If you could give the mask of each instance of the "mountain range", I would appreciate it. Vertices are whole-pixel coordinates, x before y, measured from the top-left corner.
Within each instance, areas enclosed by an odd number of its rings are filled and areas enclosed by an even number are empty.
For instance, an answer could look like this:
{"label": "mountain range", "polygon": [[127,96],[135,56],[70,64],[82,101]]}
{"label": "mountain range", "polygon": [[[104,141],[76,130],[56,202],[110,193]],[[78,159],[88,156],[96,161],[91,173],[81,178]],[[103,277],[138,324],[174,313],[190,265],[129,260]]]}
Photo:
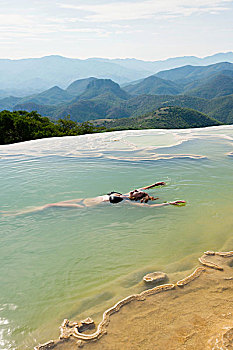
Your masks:
{"label": "mountain range", "polygon": [[[142,79],[155,74],[163,70],[168,70],[186,65],[199,66],[204,66],[221,62],[233,62],[233,52],[219,53],[208,57],[200,58],[193,56],[177,57],[164,60],[154,61],[146,61],[134,59],[106,59],[102,58],[76,59],[53,55],[40,58],[22,59],[16,60],[4,59],[0,59],[0,98],[8,97],[11,95],[18,97],[23,97],[32,94],[37,94],[54,86],[57,86],[63,89],[74,81],[88,78],[93,76],[102,79],[111,79],[120,84],[126,83],[128,84],[132,81]],[[163,76],[158,76],[161,78],[171,80]]]}
{"label": "mountain range", "polygon": [[52,119],[64,118],[68,115],[75,121],[81,122],[89,120],[102,119],[116,119],[128,117],[137,117],[147,113],[151,113],[157,108],[175,106],[183,108],[190,108],[205,114],[223,123],[233,123],[233,64],[228,62],[221,62],[207,66],[185,66],[169,70],[162,71],[138,81],[134,81],[127,85],[120,86],[115,82],[110,79],[99,79],[95,77],[91,77],[74,81],[65,89],[55,86],[40,93],[27,96],[22,98],[11,96],[0,99],[0,110],[25,110],[29,112],[35,110],[43,116],[48,116]]}

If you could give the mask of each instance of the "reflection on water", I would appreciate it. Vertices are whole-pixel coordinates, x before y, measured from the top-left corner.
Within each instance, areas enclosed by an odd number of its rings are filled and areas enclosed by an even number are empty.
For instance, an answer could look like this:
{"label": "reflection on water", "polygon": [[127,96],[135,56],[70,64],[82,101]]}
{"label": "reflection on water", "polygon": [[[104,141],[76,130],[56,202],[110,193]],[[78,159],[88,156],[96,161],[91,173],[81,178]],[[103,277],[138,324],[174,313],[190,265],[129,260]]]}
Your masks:
{"label": "reflection on water", "polygon": [[[69,199],[91,197],[114,190],[123,192],[158,181],[167,181],[167,187],[154,189],[150,193],[160,197],[159,201],[185,199],[188,203],[187,207],[177,208],[172,206],[160,208],[137,207],[121,203],[116,205],[101,205],[97,207],[81,209],[51,208],[41,212],[18,216],[0,215],[0,345],[6,349],[29,349],[33,345],[57,336],[58,326],[64,318],[81,318],[91,316],[100,320],[102,311],[130,293],[141,291],[140,279],[143,274],[157,270],[171,273],[188,270],[196,265],[196,259],[205,250],[220,250],[225,243],[225,250],[232,250],[232,229],[233,225],[232,210],[232,158],[226,155],[232,151],[233,127],[210,128],[180,131],[160,131],[154,130],[122,132],[35,141],[0,147],[1,211],[9,212]],[[157,155],[187,155],[168,159],[158,159]]]}

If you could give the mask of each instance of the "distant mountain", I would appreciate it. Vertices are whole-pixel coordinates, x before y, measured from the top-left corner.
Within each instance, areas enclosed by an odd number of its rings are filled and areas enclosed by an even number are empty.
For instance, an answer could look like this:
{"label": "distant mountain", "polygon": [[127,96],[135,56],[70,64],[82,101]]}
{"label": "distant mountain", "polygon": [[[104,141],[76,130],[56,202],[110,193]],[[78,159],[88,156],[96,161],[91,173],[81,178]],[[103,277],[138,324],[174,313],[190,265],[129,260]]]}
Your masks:
{"label": "distant mountain", "polygon": [[86,89],[78,98],[79,100],[82,99],[90,99],[103,95],[108,94],[112,94],[118,98],[122,99],[126,99],[125,100],[129,98],[129,94],[120,88],[120,86],[116,83],[109,79],[96,79],[91,81],[88,85]]}
{"label": "distant mountain", "polygon": [[233,124],[233,95],[229,95],[208,100],[203,98],[183,95],[140,95],[126,100],[118,98],[113,94],[110,95],[106,94],[90,99],[82,99],[75,102],[73,101],[69,103],[56,106],[37,105],[33,103],[19,104],[14,107],[14,110],[25,110],[30,112],[34,110],[44,116],[48,116],[54,119],[62,118],[70,114],[72,120],[80,122],[97,119],[133,117],[140,116],[151,112],[160,107],[164,107],[175,106],[185,108],[190,108],[206,114],[226,124]]}
{"label": "distant mountain", "polygon": [[[129,85],[124,86],[123,89],[133,95],[149,94],[154,95],[177,95],[182,93],[185,94],[209,99],[214,97],[227,95],[233,93],[232,89],[233,69],[233,64],[229,63],[219,63],[217,64],[203,67],[187,66],[166,71],[159,72],[158,74],[150,76],[137,82],[133,82]],[[167,78],[171,78],[173,80],[168,80],[158,77],[163,76]]]}
{"label": "distant mountain", "polygon": [[56,85],[64,88],[75,80],[94,76],[98,78],[108,78],[121,83],[141,78],[146,76],[148,72],[138,71],[133,69],[125,68],[111,61],[107,62],[97,59],[90,59],[84,60],[67,58],[60,56],[45,56],[47,57],[28,59],[14,60],[0,59],[0,89],[11,89],[20,86],[22,90],[30,86],[33,90],[37,86],[42,91]]}
{"label": "distant mountain", "polygon": [[8,110],[12,111],[13,107],[22,99],[17,97],[11,96],[10,97],[6,97],[2,99],[0,99],[0,111],[4,110]]}
{"label": "distant mountain", "polygon": [[142,116],[130,118],[125,118],[99,121],[95,122],[95,125],[102,126],[106,128],[114,130],[137,129],[141,129],[164,128],[168,129],[187,128],[203,127],[216,125],[220,125],[221,123],[214,119],[204,114],[194,110],[185,108],[175,107],[162,107],[149,114]]}
{"label": "distant mountain", "polygon": [[156,74],[156,76],[161,78],[164,79],[173,81],[173,82],[186,84],[191,81],[198,80],[210,77],[210,76],[220,72],[224,70],[232,71],[233,69],[233,64],[228,62],[223,62],[219,63],[207,66],[193,66],[189,65],[178,68],[173,69],[164,71],[162,71]]}
{"label": "distant mountain", "polygon": [[[233,62],[233,52],[221,53],[203,58],[199,58],[194,56],[177,57],[164,60],[154,61],[145,61],[134,59],[114,59],[92,58],[84,60],[78,59],[73,59],[55,55],[38,58],[14,60],[6,59],[0,59],[0,90],[8,90],[9,95],[21,96],[25,96],[29,94],[39,93],[56,85],[64,89],[75,80],[88,78],[92,76],[99,78],[109,78],[121,84],[144,78],[166,69],[170,69],[187,65],[196,65],[203,66],[225,61]],[[173,80],[168,78],[165,79]]]}
{"label": "distant mountain", "polygon": [[91,77],[89,78],[76,80],[67,87],[66,91],[70,94],[76,97],[82,94],[85,90],[90,82],[97,79],[98,78]]}
{"label": "distant mountain", "polygon": [[142,71],[148,71],[148,76],[160,71],[165,70],[172,69],[178,67],[185,66],[183,65],[204,66],[209,65],[221,62],[233,62],[233,52],[228,52],[226,53],[218,53],[207,57],[201,58],[194,56],[189,56],[170,58],[164,60],[152,61],[148,61],[138,60],[133,58],[127,59],[102,59],[102,61],[109,62],[113,62],[123,67],[137,70]]}
{"label": "distant mountain", "polygon": [[70,101],[74,98],[73,97],[68,91],[62,89],[57,86],[55,86],[41,93],[23,98],[20,100],[20,104],[28,103],[32,103],[44,105],[56,105]]}
{"label": "distant mountain", "polygon": [[10,111],[15,106],[19,104],[22,109],[24,105],[31,106],[34,104],[38,106],[43,105],[50,105],[48,106],[63,104],[69,102],[79,95],[84,92],[90,82],[98,78],[88,78],[86,79],[78,80],[69,85],[65,91],[57,86],[55,86],[38,94],[27,96],[22,98],[12,97],[7,100],[0,100],[0,110],[5,108],[1,108],[7,104],[7,107]]}
{"label": "distant mountain", "polygon": [[187,95],[210,99],[221,96],[229,95],[233,94],[233,78],[226,76],[222,74],[218,74],[214,76],[213,76],[205,81],[203,84],[199,83],[197,87],[193,89],[189,89],[186,93]]}
{"label": "distant mountain", "polygon": [[[93,119],[135,117],[151,112],[159,107],[174,106],[185,108],[191,108],[215,118],[225,123],[233,123],[232,117],[233,103],[232,97],[233,91],[233,64],[224,62],[204,67],[187,66],[166,71],[160,73],[135,82],[127,87],[123,89],[116,83],[110,79],[100,79],[91,77],[86,79],[77,80],[71,84],[64,90],[56,86],[41,93],[25,97],[21,99],[12,96],[8,98],[0,100],[0,109],[23,110],[29,111],[36,110],[44,116],[48,116],[55,119],[69,115],[71,119],[80,122]],[[157,75],[162,75],[169,76],[172,80],[161,78]],[[220,98],[226,95],[226,98]]]}
{"label": "distant mountain", "polygon": [[129,93],[133,95],[149,94],[154,95],[176,95],[180,93],[181,93],[182,89],[179,85],[173,82],[168,80],[162,79],[153,75],[146,78],[138,83],[126,86],[123,89]]}
{"label": "distant mountain", "polygon": [[86,120],[102,118],[110,115],[114,106],[119,106],[128,99],[131,98],[129,94],[120,88],[118,84],[109,79],[95,79],[90,82],[84,92],[69,104],[67,104],[60,108],[57,108],[53,115],[56,118],[64,117],[69,114],[73,120],[78,121],[86,121]]}

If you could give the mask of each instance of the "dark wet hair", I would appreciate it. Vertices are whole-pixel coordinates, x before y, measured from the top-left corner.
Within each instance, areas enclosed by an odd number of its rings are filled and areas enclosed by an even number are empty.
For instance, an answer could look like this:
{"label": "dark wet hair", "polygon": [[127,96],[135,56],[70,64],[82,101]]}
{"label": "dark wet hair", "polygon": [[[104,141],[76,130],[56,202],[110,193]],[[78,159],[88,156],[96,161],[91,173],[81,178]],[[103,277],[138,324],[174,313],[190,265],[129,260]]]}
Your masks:
{"label": "dark wet hair", "polygon": [[[118,196],[114,196],[112,193],[110,196],[109,194],[109,199],[110,203],[111,203],[115,204],[120,202],[123,201],[123,198]],[[115,193],[117,192],[112,192]]]}
{"label": "dark wet hair", "polygon": [[112,192],[106,194],[110,196],[111,195],[115,193],[121,195],[123,194],[116,191],[112,191]]}

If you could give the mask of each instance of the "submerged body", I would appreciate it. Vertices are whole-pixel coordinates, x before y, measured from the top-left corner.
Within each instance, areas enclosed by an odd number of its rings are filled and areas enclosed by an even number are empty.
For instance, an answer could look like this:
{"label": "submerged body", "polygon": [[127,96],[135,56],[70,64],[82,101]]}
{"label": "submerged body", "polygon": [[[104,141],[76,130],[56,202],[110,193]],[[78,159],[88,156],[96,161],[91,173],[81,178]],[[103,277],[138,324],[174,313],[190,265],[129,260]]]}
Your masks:
{"label": "submerged body", "polygon": [[[79,208],[92,207],[104,203],[110,203],[114,204],[118,203],[122,201],[126,201],[134,205],[149,205],[146,203],[150,200],[153,201],[159,199],[148,195],[145,190],[158,186],[164,186],[166,182],[158,182],[151,185],[136,189],[127,193],[123,194],[114,191],[105,195],[101,195],[96,197],[90,198],[80,198],[52,203],[26,210],[13,214],[14,215],[24,214],[28,213],[37,212],[49,208],[53,207],[74,208]],[[159,204],[150,204],[151,207],[160,207],[170,205],[183,205],[187,202],[178,200],[180,201],[167,202]],[[5,215],[10,214],[8,213],[4,213]]]}
{"label": "submerged body", "polygon": [[119,203],[123,201],[126,201],[131,204],[135,205],[157,207],[163,207],[169,205],[185,205],[186,202],[181,200],[170,202],[166,202],[159,204],[147,204],[148,200],[153,201],[160,198],[154,198],[144,191],[151,188],[158,186],[164,186],[166,182],[156,182],[154,184],[137,189],[124,194],[119,193],[114,191],[107,194],[91,198],[82,198],[70,199],[70,200],[53,203],[46,204],[38,207],[24,210],[16,213],[2,212],[3,215],[17,215],[31,213],[40,211],[49,208],[57,207],[68,208],[83,208],[92,207],[101,204],[106,203],[110,203],[114,204]]}

